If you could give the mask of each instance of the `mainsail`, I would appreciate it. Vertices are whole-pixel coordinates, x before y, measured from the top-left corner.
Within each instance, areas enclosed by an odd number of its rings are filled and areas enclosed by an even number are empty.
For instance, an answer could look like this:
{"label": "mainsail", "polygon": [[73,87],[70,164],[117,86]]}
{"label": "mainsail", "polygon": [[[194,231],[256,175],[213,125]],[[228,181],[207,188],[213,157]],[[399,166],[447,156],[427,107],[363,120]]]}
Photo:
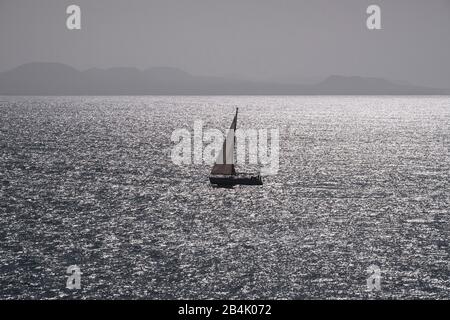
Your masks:
{"label": "mainsail", "polygon": [[235,116],[228,131],[224,142],[222,148],[214,165],[211,172],[212,175],[235,175],[234,160],[235,131],[237,124],[238,107],[237,107]]}

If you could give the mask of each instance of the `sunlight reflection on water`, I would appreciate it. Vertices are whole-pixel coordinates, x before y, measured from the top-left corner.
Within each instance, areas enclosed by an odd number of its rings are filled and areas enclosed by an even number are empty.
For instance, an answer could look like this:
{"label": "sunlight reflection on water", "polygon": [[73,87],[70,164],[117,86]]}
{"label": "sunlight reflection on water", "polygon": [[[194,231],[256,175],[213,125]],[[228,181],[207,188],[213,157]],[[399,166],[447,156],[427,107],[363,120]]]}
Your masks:
{"label": "sunlight reflection on water", "polygon": [[[450,286],[448,264],[449,152],[450,98],[442,97],[229,97],[1,97],[0,230],[0,298],[256,298],[372,298],[366,291],[367,268],[374,263],[382,269],[382,290],[372,297],[387,298],[449,298]],[[194,120],[203,120],[206,127],[224,129],[228,127],[236,106],[240,108],[238,126],[244,128],[280,128],[280,170],[277,175],[265,178],[263,187],[240,186],[233,189],[212,188],[208,181],[209,165],[180,166],[170,163],[169,151],[174,144],[169,139],[173,130],[185,127],[192,131]],[[82,272],[81,291],[72,292],[65,289],[66,268],[75,263]]]}

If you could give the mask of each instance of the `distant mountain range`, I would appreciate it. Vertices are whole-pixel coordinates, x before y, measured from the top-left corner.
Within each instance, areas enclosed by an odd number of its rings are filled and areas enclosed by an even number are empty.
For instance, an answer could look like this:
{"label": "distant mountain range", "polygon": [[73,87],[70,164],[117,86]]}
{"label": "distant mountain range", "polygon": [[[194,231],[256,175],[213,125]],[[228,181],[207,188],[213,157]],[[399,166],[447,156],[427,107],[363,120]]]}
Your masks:
{"label": "distant mountain range", "polygon": [[175,68],[165,67],[151,68],[143,71],[133,68],[90,69],[85,71],[80,71],[66,65],[57,63],[29,63],[8,71],[0,72],[0,95],[395,95],[429,95],[450,94],[450,89],[444,89],[430,88],[396,83],[377,78],[338,76],[334,75],[316,84],[310,85],[250,81],[217,77],[195,76]]}

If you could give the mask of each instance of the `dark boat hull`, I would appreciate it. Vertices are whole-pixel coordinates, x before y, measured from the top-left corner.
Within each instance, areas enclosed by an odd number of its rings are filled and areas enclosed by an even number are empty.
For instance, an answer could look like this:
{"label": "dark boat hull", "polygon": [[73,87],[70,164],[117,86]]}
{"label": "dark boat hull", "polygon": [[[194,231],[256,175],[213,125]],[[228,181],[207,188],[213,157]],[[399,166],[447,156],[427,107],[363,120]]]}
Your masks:
{"label": "dark boat hull", "polygon": [[211,184],[221,186],[247,185],[263,185],[262,180],[260,176],[248,176],[233,175],[229,176],[210,176],[210,180]]}

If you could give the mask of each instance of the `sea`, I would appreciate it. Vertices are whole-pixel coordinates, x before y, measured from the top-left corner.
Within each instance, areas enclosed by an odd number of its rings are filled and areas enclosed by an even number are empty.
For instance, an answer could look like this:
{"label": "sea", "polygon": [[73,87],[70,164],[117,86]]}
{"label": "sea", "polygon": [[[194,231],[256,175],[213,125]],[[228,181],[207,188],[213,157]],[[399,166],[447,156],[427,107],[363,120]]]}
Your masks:
{"label": "sea", "polygon": [[[24,97],[0,96],[0,299],[450,299],[449,233],[450,207],[450,96],[134,96]],[[264,185],[217,188],[209,184],[210,163],[174,164],[171,155],[175,144],[171,134],[180,128],[192,132],[196,121],[201,121],[205,128],[227,129],[239,107],[238,128],[279,130],[279,169],[275,174],[263,177]],[[79,289],[71,287],[75,276],[79,281]]]}

